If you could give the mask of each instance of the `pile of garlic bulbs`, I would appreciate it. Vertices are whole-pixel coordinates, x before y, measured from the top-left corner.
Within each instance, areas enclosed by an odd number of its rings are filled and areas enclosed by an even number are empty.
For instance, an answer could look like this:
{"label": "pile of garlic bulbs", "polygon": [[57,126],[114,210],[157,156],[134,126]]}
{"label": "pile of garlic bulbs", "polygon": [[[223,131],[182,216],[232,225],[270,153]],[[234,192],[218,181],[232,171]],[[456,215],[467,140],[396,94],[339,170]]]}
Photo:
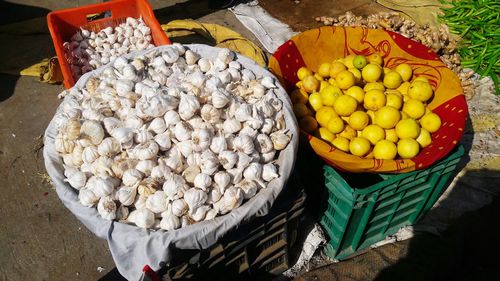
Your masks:
{"label": "pile of garlic bulbs", "polygon": [[77,81],[82,75],[114,60],[118,57],[134,51],[149,49],[155,47],[152,43],[151,31],[141,18],[137,19],[128,16],[125,21],[114,28],[110,26],[103,29],[98,32],[91,31],[81,27],[71,38],[71,42],[64,42],[63,46],[65,53],[65,57],[69,64],[75,81]]}
{"label": "pile of garlic bulbs", "polygon": [[55,141],[55,148],[63,159],[66,181],[79,192],[78,197],[81,205],[95,207],[104,219],[124,221],[145,228],[171,230],[226,214],[254,196],[271,181],[279,177],[278,168],[275,164],[279,151],[285,149],[292,138],[286,127],[283,105],[275,91],[280,91],[272,77],[257,78],[254,72],[235,61],[235,54],[227,49],[221,49],[214,60],[203,57],[179,44],[149,51],[144,55],[131,60],[121,57],[98,71],[99,75],[90,77],[82,89],[70,88],[54,120],[58,131]]}

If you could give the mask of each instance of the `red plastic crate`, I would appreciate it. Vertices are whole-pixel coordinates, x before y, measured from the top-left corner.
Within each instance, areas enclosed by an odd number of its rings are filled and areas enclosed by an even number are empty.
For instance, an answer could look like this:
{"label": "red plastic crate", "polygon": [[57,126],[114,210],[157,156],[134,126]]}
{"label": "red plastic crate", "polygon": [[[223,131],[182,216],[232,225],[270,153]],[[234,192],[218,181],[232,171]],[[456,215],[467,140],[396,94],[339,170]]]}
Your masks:
{"label": "red plastic crate", "polygon": [[[130,17],[137,18],[141,17],[151,30],[152,39],[155,46],[166,45],[171,43],[166,34],[155,17],[151,6],[147,0],[117,0],[113,1],[56,11],[49,13],[47,17],[48,25],[55,49],[64,78],[64,88],[71,88],[76,82],[73,77],[68,63],[65,58],[64,54],[63,43],[69,40],[76,32],[81,27],[89,28],[96,32],[109,26],[114,26],[124,21],[125,17]],[[108,13],[112,15],[109,17],[101,18],[93,20],[88,18],[92,15]]]}

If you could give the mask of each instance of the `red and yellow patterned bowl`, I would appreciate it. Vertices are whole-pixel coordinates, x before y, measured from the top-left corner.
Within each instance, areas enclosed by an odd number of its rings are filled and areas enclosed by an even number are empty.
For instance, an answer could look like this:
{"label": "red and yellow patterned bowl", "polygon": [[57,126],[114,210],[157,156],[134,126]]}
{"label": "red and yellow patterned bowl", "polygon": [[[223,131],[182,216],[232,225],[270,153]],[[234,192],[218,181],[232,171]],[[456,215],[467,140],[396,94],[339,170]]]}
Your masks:
{"label": "red and yellow patterned bowl", "polygon": [[428,167],[448,154],[454,147],[460,139],[463,133],[467,116],[467,106],[459,78],[448,68],[444,64],[433,51],[421,44],[389,31],[356,27],[338,27],[327,26],[316,29],[309,30],[295,36],[278,48],[269,61],[269,68],[278,77],[289,93],[293,90],[298,79],[296,73],[300,67],[305,66],[315,71],[322,62],[329,61],[352,54],[369,55],[375,52],[380,53],[384,59],[384,66],[392,68],[402,63],[407,63],[412,66],[415,76],[423,76],[429,80],[435,91],[434,97],[428,106],[442,119],[442,126],[438,131],[432,134],[432,143],[421,151],[417,156],[411,159],[381,160],[363,158],[349,154],[335,148],[328,143],[311,135],[308,135],[309,142],[316,153],[332,165],[342,170],[353,172],[369,172],[398,173],[407,172]]}

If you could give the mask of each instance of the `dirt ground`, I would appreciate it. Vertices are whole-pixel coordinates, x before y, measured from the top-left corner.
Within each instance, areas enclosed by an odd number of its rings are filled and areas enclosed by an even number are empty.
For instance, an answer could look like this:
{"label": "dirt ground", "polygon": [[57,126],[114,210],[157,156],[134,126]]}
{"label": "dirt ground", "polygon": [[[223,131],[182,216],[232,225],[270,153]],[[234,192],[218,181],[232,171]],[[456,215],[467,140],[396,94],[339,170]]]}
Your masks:
{"label": "dirt ground", "polygon": [[[61,85],[51,85],[38,82],[37,78],[17,75],[20,70],[54,55],[53,45],[45,23],[45,15],[52,10],[66,8],[100,1],[71,0],[47,1],[25,0],[0,1],[0,10],[5,13],[0,21],[0,58],[0,174],[0,215],[0,280],[99,280],[115,267],[105,241],[97,238],[89,231],[63,206],[46,175],[41,148],[41,138],[59,103],[57,96],[63,89]],[[264,0],[259,3],[272,15],[288,24],[296,31],[302,31],[319,25],[314,18],[325,15],[334,16],[349,10],[361,15],[388,10],[374,1],[365,0],[313,1],[304,0],[297,3],[291,0]],[[152,4],[160,22],[165,23],[174,19],[192,18],[205,22],[217,23],[233,29],[256,42],[252,33],[245,29],[230,11],[208,8],[208,1],[169,1],[152,0]],[[351,280],[347,279],[331,279],[336,273],[323,272],[305,276],[303,280]],[[384,267],[383,261],[378,270]]]}

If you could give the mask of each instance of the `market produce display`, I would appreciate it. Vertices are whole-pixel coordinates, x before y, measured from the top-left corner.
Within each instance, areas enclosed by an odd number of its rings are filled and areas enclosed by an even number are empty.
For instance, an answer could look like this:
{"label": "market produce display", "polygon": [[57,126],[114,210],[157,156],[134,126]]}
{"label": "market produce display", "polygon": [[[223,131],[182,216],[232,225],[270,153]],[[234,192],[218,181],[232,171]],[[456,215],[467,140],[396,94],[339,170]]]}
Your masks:
{"label": "market produce display", "polygon": [[109,220],[119,220],[147,228],[171,230],[228,213],[255,195],[270,182],[279,177],[278,168],[274,163],[280,151],[286,148],[292,137],[286,126],[283,103],[276,94],[278,88],[273,77],[257,77],[254,72],[234,60],[236,54],[223,48],[214,60],[203,57],[178,43],[130,60],[120,57],[89,78],[83,89],[73,88],[67,92],[67,96],[54,120],[58,131],[54,146],[63,159],[66,181],[79,192],[78,199],[84,206],[95,207],[102,217]]}
{"label": "market produce display", "polygon": [[97,32],[86,29],[82,27],[71,37],[71,41],[63,43],[65,57],[69,64],[75,81],[77,80],[84,74],[108,63],[125,54],[135,51],[149,49],[155,47],[152,43],[151,30],[144,22],[141,18],[137,18],[128,17],[122,20],[125,22],[119,24],[115,27],[109,26]]}
{"label": "market produce display", "polygon": [[431,134],[440,129],[441,118],[425,105],[433,98],[433,89],[426,78],[413,76],[411,66],[403,62],[392,69],[383,66],[383,57],[375,53],[367,57],[360,55],[353,55],[320,64],[316,73],[305,67],[298,69],[297,76],[300,80],[291,95],[295,113],[301,129],[332,144],[336,148],[360,157],[390,160],[397,158],[410,159],[416,156],[421,149],[431,144]]}

